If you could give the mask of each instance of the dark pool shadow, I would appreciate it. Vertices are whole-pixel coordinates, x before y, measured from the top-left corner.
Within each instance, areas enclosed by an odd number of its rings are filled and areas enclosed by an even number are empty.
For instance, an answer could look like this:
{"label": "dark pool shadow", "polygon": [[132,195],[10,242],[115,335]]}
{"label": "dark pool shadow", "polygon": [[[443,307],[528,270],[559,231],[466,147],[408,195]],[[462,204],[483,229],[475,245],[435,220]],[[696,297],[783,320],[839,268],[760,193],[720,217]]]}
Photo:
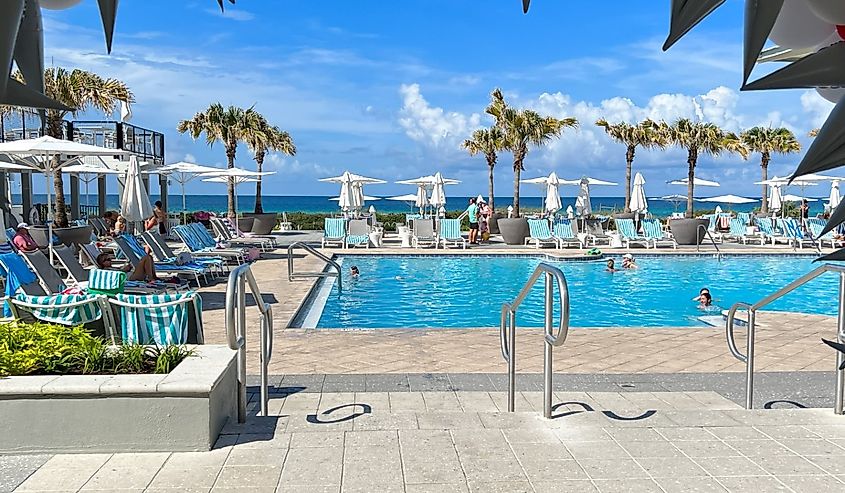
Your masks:
{"label": "dark pool shadow", "polygon": [[[805,409],[809,407],[799,402],[789,400],[770,400],[763,405],[764,409],[788,409],[792,408],[799,409]],[[781,403],[787,406],[781,407],[774,407]]]}
{"label": "dark pool shadow", "polygon": [[[351,403],[333,407],[335,408],[328,409],[319,414],[310,414],[306,416],[306,421],[312,424],[328,424],[339,423],[352,420],[364,415],[372,413],[372,408],[369,404]],[[335,417],[330,416],[337,411],[348,408],[355,408],[360,407],[362,411],[357,411],[347,415]]]}
{"label": "dark pool shadow", "polygon": [[[586,403],[574,401],[559,403],[553,406],[551,419],[561,418],[586,412],[596,412],[593,407]],[[608,410],[602,410],[601,413],[609,419],[620,421],[637,421],[647,419],[655,415],[657,410],[648,410],[637,416],[623,416]],[[583,410],[571,410],[558,414],[554,414],[556,410],[563,406],[567,406],[568,405],[580,406]]]}
{"label": "dark pool shadow", "polygon": [[[226,296],[225,292],[215,291],[205,292],[200,293],[203,304],[203,312],[208,311],[223,310],[225,307]],[[264,303],[275,304],[279,303],[274,293],[262,293],[262,299]],[[254,297],[248,291],[246,298],[247,307],[255,307],[256,305]]]}

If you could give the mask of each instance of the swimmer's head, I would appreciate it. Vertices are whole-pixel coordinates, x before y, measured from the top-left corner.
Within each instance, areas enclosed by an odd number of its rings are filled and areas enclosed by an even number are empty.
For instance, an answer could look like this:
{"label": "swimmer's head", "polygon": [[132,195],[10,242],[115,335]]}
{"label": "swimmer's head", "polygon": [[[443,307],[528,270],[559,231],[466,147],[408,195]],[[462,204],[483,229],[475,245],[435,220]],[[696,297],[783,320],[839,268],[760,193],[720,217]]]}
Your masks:
{"label": "swimmer's head", "polygon": [[351,268],[351,272],[353,275],[357,275],[359,274],[359,270],[357,266],[352,266]]}

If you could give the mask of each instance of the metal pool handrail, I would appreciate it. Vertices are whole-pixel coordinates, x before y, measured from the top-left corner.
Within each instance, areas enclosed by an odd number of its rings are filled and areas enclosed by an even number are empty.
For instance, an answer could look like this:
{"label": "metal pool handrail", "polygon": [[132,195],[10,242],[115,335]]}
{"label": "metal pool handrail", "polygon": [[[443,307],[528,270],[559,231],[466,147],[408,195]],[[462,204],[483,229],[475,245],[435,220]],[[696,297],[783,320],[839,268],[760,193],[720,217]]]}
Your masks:
{"label": "metal pool handrail", "polygon": [[[337,278],[338,292],[342,292],[342,280],[341,269],[338,263],[306,243],[301,241],[297,241],[288,246],[288,280],[292,281],[297,278],[320,277],[324,277],[333,276]],[[297,248],[301,248],[312,254],[325,262],[335,269],[335,272],[324,271],[318,272],[312,272],[294,273],[293,251]]]}
{"label": "metal pool handrail", "polygon": [[697,246],[697,252],[700,252],[701,243],[698,239],[699,230],[704,229],[707,237],[709,237],[713,245],[717,252],[717,260],[721,261],[722,257],[722,254],[719,248],[715,239],[705,225],[699,223],[696,234]]}
{"label": "metal pool handrail", "polygon": [[[733,356],[746,365],[746,398],[745,409],[753,409],[753,392],[756,316],[757,311],[796,289],[801,286],[828,272],[835,272],[839,274],[839,299],[837,323],[837,340],[841,343],[845,342],[845,266],[825,264],[793,281],[777,291],[752,304],[741,302],[734,304],[728,312],[726,323],[726,336],[728,347]],[[839,370],[845,360],[845,354],[837,351],[836,390],[834,412],[841,415],[845,406],[845,370]],[[742,355],[737,346],[734,335],[734,325],[736,312],[741,309],[747,311],[747,334],[746,353]]]}
{"label": "metal pool handrail", "polygon": [[[558,268],[544,263],[540,263],[513,302],[502,304],[500,327],[500,341],[502,356],[508,364],[508,411],[513,413],[515,402],[515,382],[516,374],[515,355],[516,333],[516,312],[542,274],[545,275],[544,285],[545,289],[544,320],[544,340],[545,344],[544,361],[544,414],[545,418],[551,418],[551,406],[553,363],[553,347],[561,346],[565,341],[568,334],[570,309],[568,287],[564,273]],[[558,284],[560,315],[557,332],[553,332],[553,293],[555,280]]]}
{"label": "metal pool handrail", "polygon": [[260,314],[261,329],[260,334],[260,390],[261,396],[260,405],[262,417],[268,415],[269,386],[268,379],[268,366],[273,352],[273,318],[271,305],[264,302],[262,294],[252,273],[250,264],[243,264],[232,270],[229,275],[225,300],[225,319],[228,344],[230,348],[238,351],[238,397],[238,423],[246,422],[247,386],[246,364],[247,352],[246,325],[246,289],[248,285]]}

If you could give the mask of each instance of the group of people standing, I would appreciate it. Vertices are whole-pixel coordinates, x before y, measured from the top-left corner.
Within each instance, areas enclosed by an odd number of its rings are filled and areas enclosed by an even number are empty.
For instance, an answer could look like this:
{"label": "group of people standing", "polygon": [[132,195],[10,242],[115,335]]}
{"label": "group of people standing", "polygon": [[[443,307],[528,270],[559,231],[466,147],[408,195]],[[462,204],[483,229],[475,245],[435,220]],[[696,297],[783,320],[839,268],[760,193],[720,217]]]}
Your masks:
{"label": "group of people standing", "polygon": [[489,220],[492,214],[492,210],[482,196],[476,198],[470,198],[468,207],[465,212],[469,220],[469,244],[479,244],[479,241],[487,241],[490,235],[489,228]]}
{"label": "group of people standing", "polygon": [[[163,205],[161,201],[155,201],[153,214],[144,221],[144,227],[146,231],[154,230],[158,231],[162,235],[166,234],[167,218],[167,214],[163,209]],[[127,226],[127,221],[122,215],[114,211],[107,211],[103,214],[102,218],[108,227],[110,233],[118,235],[126,232]]]}

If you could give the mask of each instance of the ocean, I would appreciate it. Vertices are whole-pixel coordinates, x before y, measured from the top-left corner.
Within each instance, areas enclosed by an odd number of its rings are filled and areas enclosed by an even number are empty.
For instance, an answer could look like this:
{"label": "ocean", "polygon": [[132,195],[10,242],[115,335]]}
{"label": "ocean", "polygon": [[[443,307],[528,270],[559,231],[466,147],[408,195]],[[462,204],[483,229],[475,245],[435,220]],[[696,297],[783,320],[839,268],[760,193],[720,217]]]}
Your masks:
{"label": "ocean", "polygon": [[[330,200],[331,196],[284,196],[264,195],[263,200],[264,212],[279,212],[329,213],[338,211],[337,203]],[[227,210],[227,199],[225,195],[186,195],[186,210],[191,211],[204,210],[218,212]],[[672,202],[654,199],[649,199],[649,212],[658,217],[666,217],[677,211],[681,212],[685,210],[686,202]],[[406,213],[415,211],[414,204],[381,199],[377,201],[367,202],[367,206],[372,205],[380,212]],[[594,213],[613,210],[621,210],[624,203],[624,197],[591,197],[591,202]],[[523,209],[540,209],[543,204],[543,197],[521,196],[521,205]],[[465,208],[470,197],[447,197],[447,210],[461,210]],[[254,209],[254,195],[238,195],[239,211],[250,212]],[[751,212],[759,203],[727,206],[722,204],[723,210],[731,210],[739,212]],[[169,208],[171,212],[181,211],[182,195],[169,195]],[[495,202],[496,209],[503,211],[512,203],[512,197],[496,197]],[[119,209],[119,198],[117,194],[108,194],[107,199],[107,208],[115,210]],[[812,214],[823,211],[824,201],[810,202]],[[716,204],[696,202],[696,210],[713,210]],[[568,206],[575,207],[575,197],[562,197],[563,210]],[[43,203],[46,199],[45,194],[35,194],[34,203]],[[92,194],[88,198],[88,204],[97,205],[97,196]],[[154,201],[160,199],[156,193],[149,197]],[[82,205],[87,204],[84,193],[81,199]],[[16,203],[20,203],[20,196],[13,197]]]}

